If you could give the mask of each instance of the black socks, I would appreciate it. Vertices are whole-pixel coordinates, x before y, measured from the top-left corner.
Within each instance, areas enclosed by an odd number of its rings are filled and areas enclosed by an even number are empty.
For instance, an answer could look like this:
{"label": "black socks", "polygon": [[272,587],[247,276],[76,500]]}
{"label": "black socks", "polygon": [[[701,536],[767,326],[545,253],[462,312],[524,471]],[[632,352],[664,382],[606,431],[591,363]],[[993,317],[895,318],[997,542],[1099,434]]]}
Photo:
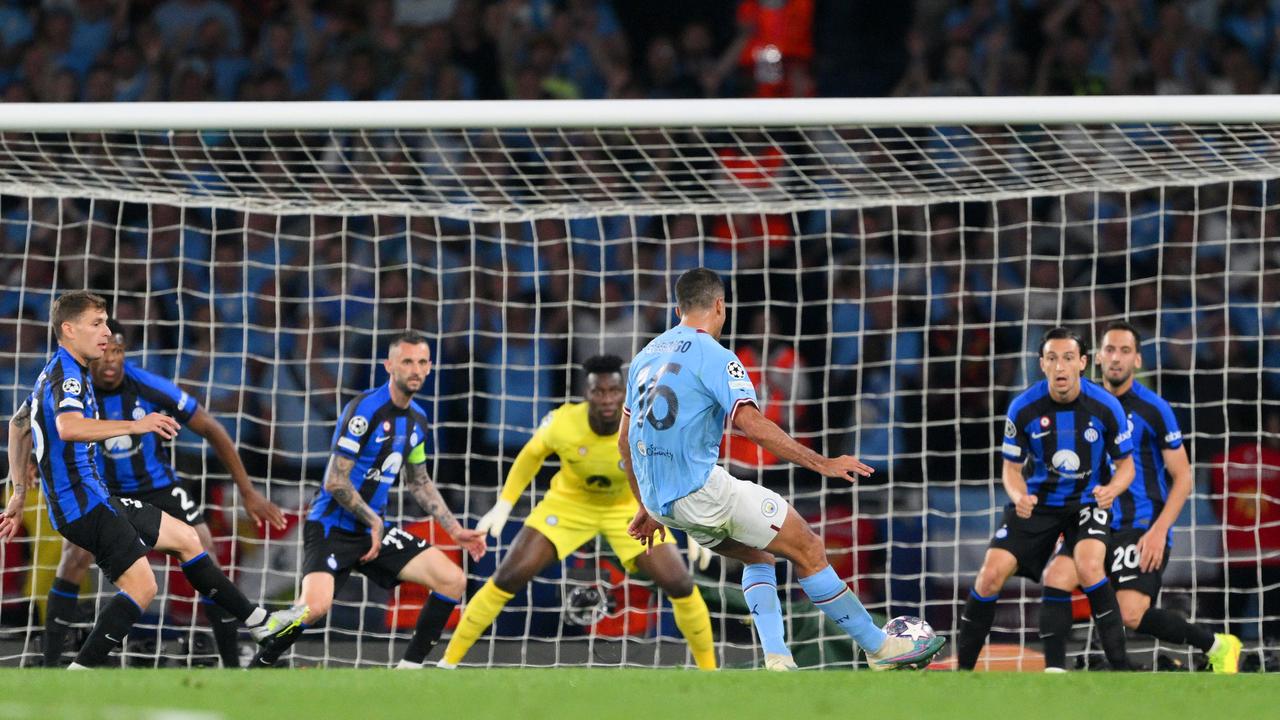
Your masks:
{"label": "black socks", "polygon": [[984,597],[971,590],[962,613],[957,642],[957,664],[959,669],[970,670],[974,668],[992,626],[994,619],[998,594],[988,597]]}
{"label": "black socks", "polygon": [[450,614],[457,605],[457,600],[432,592],[426,604],[420,612],[415,630],[404,656],[404,660],[421,664],[426,656],[438,641]]}
{"label": "black socks", "polygon": [[1072,592],[1046,586],[1043,591],[1040,619],[1039,633],[1042,641],[1046,668],[1066,669],[1066,643],[1072,627]]}
{"label": "black socks", "polygon": [[1189,644],[1206,653],[1212,648],[1215,639],[1213,633],[1202,626],[1191,623],[1178,612],[1152,607],[1145,612],[1136,631],[1153,637],[1171,644]]}
{"label": "black socks", "polygon": [[1092,615],[1099,634],[1101,643],[1108,662],[1112,670],[1122,671],[1129,669],[1126,651],[1125,630],[1112,585],[1105,578],[1094,585],[1083,588],[1089,599]]}
{"label": "black socks", "polygon": [[94,627],[76,658],[76,663],[86,667],[96,667],[102,665],[113,648],[121,643],[133,626],[141,616],[142,610],[135,601],[122,591],[116,594],[101,612]]}
{"label": "black socks", "polygon": [[44,667],[59,667],[62,653],[71,630],[70,625],[74,619],[79,597],[79,584],[56,577],[48,594],[45,617],[45,630],[43,638]]}

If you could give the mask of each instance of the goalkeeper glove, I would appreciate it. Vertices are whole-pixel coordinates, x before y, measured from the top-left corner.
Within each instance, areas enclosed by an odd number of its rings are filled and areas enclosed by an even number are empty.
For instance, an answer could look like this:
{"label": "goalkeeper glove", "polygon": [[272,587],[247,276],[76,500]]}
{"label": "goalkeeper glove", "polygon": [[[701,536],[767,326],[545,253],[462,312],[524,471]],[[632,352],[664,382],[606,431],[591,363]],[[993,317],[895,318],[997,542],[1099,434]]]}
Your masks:
{"label": "goalkeeper glove", "polygon": [[499,498],[493,507],[482,517],[477,525],[476,530],[483,532],[487,531],[494,539],[500,538],[502,530],[506,523],[513,507],[512,503]]}
{"label": "goalkeeper glove", "polygon": [[686,534],[688,558],[691,568],[700,571],[705,571],[709,565],[713,554],[711,550],[701,545],[690,535]]}

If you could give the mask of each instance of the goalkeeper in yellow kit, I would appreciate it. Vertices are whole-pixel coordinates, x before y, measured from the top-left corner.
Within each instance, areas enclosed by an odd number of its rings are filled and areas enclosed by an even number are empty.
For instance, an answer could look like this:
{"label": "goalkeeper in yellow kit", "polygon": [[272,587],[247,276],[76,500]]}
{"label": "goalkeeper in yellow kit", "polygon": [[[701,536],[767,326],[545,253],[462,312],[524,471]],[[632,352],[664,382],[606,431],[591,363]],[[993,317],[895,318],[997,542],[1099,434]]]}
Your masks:
{"label": "goalkeeper in yellow kit", "polygon": [[512,508],[549,455],[557,453],[562,463],[543,499],[536,505],[495,573],[470,600],[438,666],[453,669],[515,594],[553,560],[564,558],[601,533],[629,573],[638,569],[654,581],[671,599],[676,624],[686,639],[699,670],[715,670],[716,662],[708,609],[674,545],[667,539],[646,554],[644,545],[629,536],[626,529],[638,509],[638,500],[632,495],[617,444],[625,390],[620,357],[608,355],[589,358],[582,366],[587,375],[587,402],[569,403],[549,413],[514,461],[496,505],[483,517],[476,528],[498,538]]}

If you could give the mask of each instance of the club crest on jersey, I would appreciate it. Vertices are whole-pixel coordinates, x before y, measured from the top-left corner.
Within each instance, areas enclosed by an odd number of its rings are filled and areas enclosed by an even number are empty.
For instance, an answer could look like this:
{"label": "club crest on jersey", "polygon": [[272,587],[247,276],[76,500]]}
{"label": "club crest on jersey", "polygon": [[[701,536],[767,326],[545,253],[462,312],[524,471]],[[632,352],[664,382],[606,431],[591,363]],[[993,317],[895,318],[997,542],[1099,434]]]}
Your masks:
{"label": "club crest on jersey", "polygon": [[147,412],[140,406],[136,406],[132,411],[131,415],[134,420],[140,420],[144,418]]}
{"label": "club crest on jersey", "polygon": [[734,380],[743,380],[747,378],[747,373],[741,363],[737,360],[733,360],[728,363],[726,367],[726,371],[730,378]]}
{"label": "club crest on jersey", "polygon": [[66,378],[61,386],[63,393],[70,395],[78,395],[81,393],[82,389],[81,383],[75,378]]}
{"label": "club crest on jersey", "polygon": [[362,416],[356,415],[348,422],[348,431],[353,435],[357,437],[363,436],[368,430],[368,420]]}
{"label": "club crest on jersey", "polygon": [[1051,423],[1051,419],[1047,416],[1042,416],[1039,421],[1040,426],[1043,428],[1047,428]]}
{"label": "club crest on jersey", "polygon": [[419,442],[419,436],[416,431],[411,434],[409,443],[411,447],[416,447]]}
{"label": "club crest on jersey", "polygon": [[382,432],[389,432],[391,429],[391,422],[383,420],[385,421],[382,424]]}
{"label": "club crest on jersey", "polygon": [[1006,420],[1004,428],[1004,436],[1007,438],[1014,438],[1016,435],[1016,427],[1011,420]]}
{"label": "club crest on jersey", "polygon": [[1089,426],[1085,431],[1083,435],[1086,441],[1090,443],[1093,443],[1097,441],[1099,437],[1099,434],[1097,430]]}

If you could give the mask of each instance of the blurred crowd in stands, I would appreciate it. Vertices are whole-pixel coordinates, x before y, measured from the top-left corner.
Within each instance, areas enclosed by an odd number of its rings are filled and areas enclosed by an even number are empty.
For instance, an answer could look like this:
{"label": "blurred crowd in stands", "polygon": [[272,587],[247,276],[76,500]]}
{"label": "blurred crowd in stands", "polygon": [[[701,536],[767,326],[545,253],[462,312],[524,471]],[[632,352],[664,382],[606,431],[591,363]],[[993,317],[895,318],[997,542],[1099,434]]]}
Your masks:
{"label": "blurred crowd in stands", "polygon": [[1272,91],[1280,77],[1280,54],[1276,50],[1280,4],[1271,0],[1060,0],[925,0],[891,3],[856,0],[661,0],[641,3],[569,0],[9,0],[0,4],[0,83],[6,101],[321,100],[798,96],[1253,93]]}

